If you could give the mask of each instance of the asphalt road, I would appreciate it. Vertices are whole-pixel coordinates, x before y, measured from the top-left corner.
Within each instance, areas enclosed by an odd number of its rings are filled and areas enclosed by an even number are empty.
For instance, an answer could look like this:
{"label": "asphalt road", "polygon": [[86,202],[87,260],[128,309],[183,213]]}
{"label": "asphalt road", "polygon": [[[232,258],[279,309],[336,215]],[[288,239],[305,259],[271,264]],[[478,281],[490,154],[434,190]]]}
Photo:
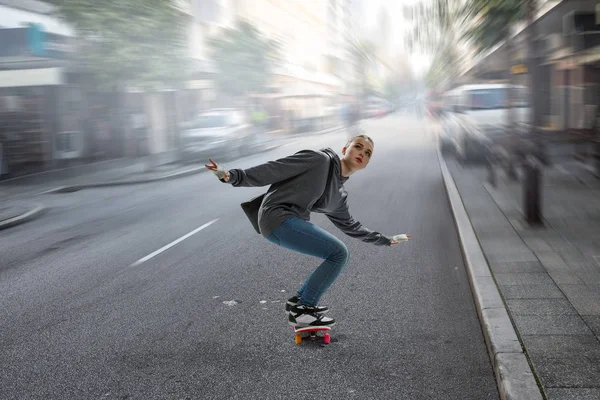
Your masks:
{"label": "asphalt road", "polygon": [[[372,163],[347,182],[351,212],[363,225],[386,234],[412,233],[414,240],[394,247],[376,247],[342,235],[324,216],[314,214],[312,220],[346,242],[351,254],[349,266],[322,299],[337,321],[329,347],[310,341],[296,346],[292,329],[287,324],[283,304],[320,261],[275,246],[254,232],[238,204],[263,192],[264,188],[236,188],[220,183],[209,173],[148,185],[84,190],[68,194],[43,195],[49,211],[37,220],[0,232],[0,399],[294,399],[298,398],[365,399],[495,399],[499,396],[469,286],[434,147],[421,122],[406,115],[365,122],[363,126],[376,142]],[[340,152],[346,138],[344,133],[295,140],[275,150],[229,163],[227,167],[247,167],[306,148],[331,147]]]}

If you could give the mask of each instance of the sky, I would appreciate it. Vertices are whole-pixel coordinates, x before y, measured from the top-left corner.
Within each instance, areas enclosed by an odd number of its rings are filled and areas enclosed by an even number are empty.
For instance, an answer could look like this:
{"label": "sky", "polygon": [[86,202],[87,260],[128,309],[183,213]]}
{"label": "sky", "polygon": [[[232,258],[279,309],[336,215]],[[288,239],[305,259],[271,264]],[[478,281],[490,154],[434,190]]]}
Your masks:
{"label": "sky", "polygon": [[[392,32],[392,47],[401,52],[405,52],[404,36],[406,24],[403,19],[402,10],[405,5],[410,5],[422,1],[431,1],[429,0],[369,0],[367,10],[367,26],[374,28],[377,22],[377,15],[381,6],[384,6],[388,11],[391,18]],[[420,52],[410,54],[410,63],[416,76],[422,76],[431,63],[431,55]]]}

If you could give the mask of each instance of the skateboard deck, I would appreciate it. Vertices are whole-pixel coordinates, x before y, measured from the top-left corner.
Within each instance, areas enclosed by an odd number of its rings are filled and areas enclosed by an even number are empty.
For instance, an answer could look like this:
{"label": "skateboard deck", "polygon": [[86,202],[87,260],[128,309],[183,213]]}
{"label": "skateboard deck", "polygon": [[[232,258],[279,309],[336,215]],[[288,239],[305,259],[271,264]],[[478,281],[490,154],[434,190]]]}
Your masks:
{"label": "skateboard deck", "polygon": [[[299,345],[304,337],[308,337],[312,340],[314,340],[318,337],[323,337],[323,344],[330,344],[331,339],[329,332],[332,327],[324,326],[322,327],[294,327],[295,337],[295,343]],[[319,335],[318,332],[323,332],[323,335]]]}

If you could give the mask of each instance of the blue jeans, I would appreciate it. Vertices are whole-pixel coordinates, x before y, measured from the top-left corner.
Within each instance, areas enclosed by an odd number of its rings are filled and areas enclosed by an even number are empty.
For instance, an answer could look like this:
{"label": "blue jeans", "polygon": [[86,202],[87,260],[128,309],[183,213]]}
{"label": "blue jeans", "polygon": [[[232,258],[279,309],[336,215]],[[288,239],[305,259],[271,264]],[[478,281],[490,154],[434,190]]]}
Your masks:
{"label": "blue jeans", "polygon": [[268,236],[268,240],[282,247],[302,253],[320,258],[324,260],[312,273],[298,291],[297,296],[301,299],[300,304],[311,306],[316,306],[320,298],[336,279],[347,264],[349,259],[349,253],[345,244],[328,232],[309,222],[296,217],[289,217]]}

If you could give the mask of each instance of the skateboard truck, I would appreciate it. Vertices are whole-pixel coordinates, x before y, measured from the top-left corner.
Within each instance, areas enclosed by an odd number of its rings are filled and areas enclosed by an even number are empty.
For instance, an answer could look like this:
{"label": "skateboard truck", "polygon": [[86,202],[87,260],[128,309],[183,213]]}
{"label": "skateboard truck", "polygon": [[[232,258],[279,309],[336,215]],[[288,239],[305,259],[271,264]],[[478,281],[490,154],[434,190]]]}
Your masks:
{"label": "skateboard truck", "polygon": [[303,334],[308,333],[310,338],[313,340],[317,337],[322,337],[316,334],[319,332],[325,332],[323,336],[323,344],[330,344],[331,339],[329,332],[332,328],[327,326],[318,327],[310,326],[308,327],[294,327],[295,337],[295,343],[300,344],[303,338]]}

